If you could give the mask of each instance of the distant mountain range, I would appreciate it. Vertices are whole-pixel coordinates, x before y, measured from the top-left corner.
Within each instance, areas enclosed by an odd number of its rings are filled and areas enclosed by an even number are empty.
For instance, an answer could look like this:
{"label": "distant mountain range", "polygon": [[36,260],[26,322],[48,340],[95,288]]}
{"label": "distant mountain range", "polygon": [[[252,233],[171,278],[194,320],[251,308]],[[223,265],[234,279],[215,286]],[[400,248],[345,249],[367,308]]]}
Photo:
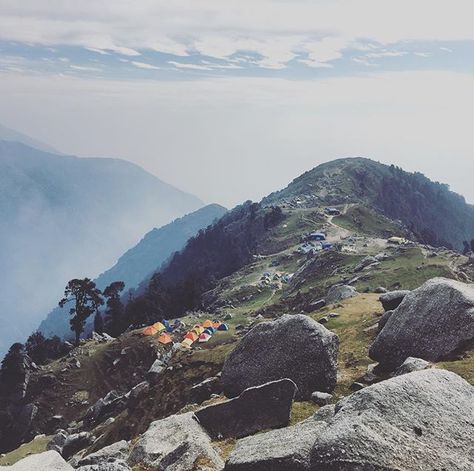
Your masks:
{"label": "distant mountain range", "polygon": [[[216,204],[212,204],[204,207],[194,212],[176,220],[160,228],[155,228],[146,234],[137,245],[127,251],[112,268],[101,274],[95,281],[98,287],[102,290],[113,281],[122,281],[126,284],[125,291],[137,288],[141,282],[145,282],[149,275],[156,271],[175,253],[183,249],[189,239],[221,217],[227,212],[226,208]],[[53,335],[66,336],[71,334],[67,309],[56,307],[40,325],[40,330],[47,336]]]}
{"label": "distant mountain range", "polygon": [[[57,303],[68,280],[75,277],[94,276],[113,265],[119,256],[132,246],[153,227],[159,227],[204,205],[200,200],[165,183],[136,165],[119,159],[99,158],[81,158],[51,153],[31,146],[46,147],[40,143],[5,128],[0,129],[0,152],[0,320],[2,327],[0,331],[0,357],[12,342],[24,339],[38,324],[46,312]],[[21,139],[25,144],[11,139]]]}

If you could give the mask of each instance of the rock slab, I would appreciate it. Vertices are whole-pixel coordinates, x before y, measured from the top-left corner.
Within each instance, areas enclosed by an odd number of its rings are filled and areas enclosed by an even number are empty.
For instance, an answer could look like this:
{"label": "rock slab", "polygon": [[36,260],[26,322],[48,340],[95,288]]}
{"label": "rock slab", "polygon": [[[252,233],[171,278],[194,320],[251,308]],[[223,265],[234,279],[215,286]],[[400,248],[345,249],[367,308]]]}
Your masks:
{"label": "rock slab", "polygon": [[474,456],[472,452],[472,444],[474,440],[474,387],[455,374],[444,370],[429,369],[399,376],[365,388],[340,401],[336,406],[335,415],[329,420],[326,428],[317,436],[311,454],[310,470],[352,471],[369,470],[397,471],[442,470],[472,471],[474,467]]}
{"label": "rock slab", "polygon": [[338,336],[306,315],[299,314],[295,315],[285,315],[274,321],[260,323],[244,336],[237,347],[229,354],[225,361],[222,372],[221,383],[226,397],[235,397],[239,395],[246,389],[273,381],[285,378],[291,379],[298,387],[297,398],[309,399],[313,391],[332,392],[336,384],[337,368],[337,357],[339,342]]}
{"label": "rock slab", "polygon": [[164,419],[153,422],[148,429],[140,438],[133,448],[129,456],[128,464],[132,466],[139,464],[152,470],[161,471],[214,471],[223,469],[224,464],[211,445],[211,439],[193,417],[194,413],[190,412],[179,415],[174,415]]}
{"label": "rock slab", "polygon": [[73,467],[68,464],[56,451],[50,450],[45,452],[29,456],[19,461],[12,466],[2,467],[2,469],[10,471],[73,471]]}
{"label": "rock slab", "polygon": [[213,439],[238,438],[247,436],[263,430],[288,426],[292,403],[297,390],[295,383],[289,378],[246,389],[239,397],[202,408],[195,413],[197,420]]}

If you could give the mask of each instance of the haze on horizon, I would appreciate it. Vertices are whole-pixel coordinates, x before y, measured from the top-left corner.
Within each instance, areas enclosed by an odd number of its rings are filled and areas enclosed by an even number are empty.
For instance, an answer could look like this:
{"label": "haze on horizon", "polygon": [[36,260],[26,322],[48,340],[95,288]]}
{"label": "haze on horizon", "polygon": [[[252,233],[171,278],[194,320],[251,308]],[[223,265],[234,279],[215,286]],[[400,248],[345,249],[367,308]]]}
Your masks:
{"label": "haze on horizon", "polygon": [[34,137],[68,154],[119,157],[135,162],[162,179],[209,202],[218,202],[229,207],[248,199],[257,200],[320,163],[340,157],[362,156],[421,172],[433,179],[447,183],[473,204],[474,141],[471,137],[474,105],[474,30],[471,23],[474,7],[470,1],[422,0],[417,2],[368,0],[348,1],[233,0],[225,3],[211,0],[196,3],[179,0],[175,2],[86,1],[66,6],[60,1],[0,0],[0,123]]}

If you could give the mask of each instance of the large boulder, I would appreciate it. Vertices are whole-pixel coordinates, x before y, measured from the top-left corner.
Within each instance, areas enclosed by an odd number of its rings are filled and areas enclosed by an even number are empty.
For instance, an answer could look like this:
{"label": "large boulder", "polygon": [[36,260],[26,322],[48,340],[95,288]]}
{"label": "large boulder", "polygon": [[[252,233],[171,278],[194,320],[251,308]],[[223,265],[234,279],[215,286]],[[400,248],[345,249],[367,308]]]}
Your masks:
{"label": "large boulder", "polygon": [[329,289],[325,298],[326,304],[333,304],[349,298],[353,297],[357,295],[357,291],[353,286],[347,285],[337,285],[333,286]]}
{"label": "large boulder", "polygon": [[383,307],[385,311],[391,311],[396,309],[400,305],[403,300],[411,291],[405,290],[396,290],[398,291],[393,291],[383,294],[379,297],[379,301],[381,302]]}
{"label": "large boulder", "polygon": [[9,471],[73,471],[73,467],[68,464],[56,451],[51,450],[42,453],[31,455],[19,461],[12,466],[2,467],[2,470]]}
{"label": "large boulder", "polygon": [[108,462],[97,464],[87,465],[76,468],[76,471],[132,471],[132,470],[125,461],[119,460],[118,461]]}
{"label": "large boulder", "polygon": [[128,459],[129,464],[133,466],[139,464],[148,469],[160,471],[213,471],[223,469],[224,463],[212,447],[210,438],[194,418],[194,414],[190,412],[185,414],[171,416],[167,418],[153,422],[147,431],[142,435],[133,448]]}
{"label": "large boulder", "polygon": [[455,374],[444,370],[429,369],[396,377],[363,389],[340,401],[336,406],[336,413],[322,432],[314,436],[315,442],[311,454],[311,470],[352,471],[394,471],[445,470],[472,471],[474,467],[474,455],[471,450],[474,439],[474,387]]}
{"label": "large boulder", "polygon": [[392,374],[392,376],[398,376],[409,373],[417,371],[421,371],[429,368],[433,365],[431,363],[419,358],[412,357],[408,357],[403,364],[398,367]]}
{"label": "large boulder", "polygon": [[287,426],[289,422],[292,403],[297,390],[295,383],[289,379],[283,379],[244,390],[239,397],[202,408],[195,413],[196,418],[213,439],[234,438],[240,438],[264,430]]}
{"label": "large boulder", "polygon": [[208,378],[201,382],[193,386],[190,391],[190,401],[194,403],[200,404],[205,401],[209,399],[213,394],[221,394],[222,390],[220,379],[220,377],[214,377]]}
{"label": "large boulder", "polygon": [[474,339],[474,286],[457,281],[440,278],[433,278],[406,296],[403,301],[390,317],[370,348],[369,356],[388,369],[398,367],[409,357],[417,357],[429,361],[437,361],[459,350]]}
{"label": "large boulder", "polygon": [[323,326],[306,315],[285,315],[274,321],[260,323],[244,336],[240,343],[227,357],[223,367],[221,381],[224,393],[229,397],[236,397],[248,388],[284,378],[290,378],[298,387],[297,397],[309,399],[313,391],[332,392],[336,384],[337,369],[337,357],[339,341],[338,337]]}
{"label": "large boulder", "polygon": [[94,442],[95,438],[90,432],[80,432],[68,436],[62,448],[61,455],[66,459],[70,458],[78,452],[88,447]]}
{"label": "large boulder", "polygon": [[334,414],[331,405],[323,408],[314,416],[293,426],[254,435],[237,441],[237,443],[226,464],[225,471],[301,471],[309,469],[311,451],[317,435],[325,428],[325,421]]}

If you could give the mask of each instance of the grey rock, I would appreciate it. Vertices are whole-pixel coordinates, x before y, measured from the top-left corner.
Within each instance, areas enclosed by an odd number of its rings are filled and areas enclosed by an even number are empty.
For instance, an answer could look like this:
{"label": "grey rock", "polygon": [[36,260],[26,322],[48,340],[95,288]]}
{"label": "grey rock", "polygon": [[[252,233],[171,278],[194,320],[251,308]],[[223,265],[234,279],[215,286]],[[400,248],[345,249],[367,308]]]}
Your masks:
{"label": "grey rock", "polygon": [[474,438],[474,388],[456,374],[442,370],[430,369],[396,377],[365,388],[340,401],[336,407],[336,412],[322,432],[315,437],[315,443],[311,453],[311,470],[352,471],[397,471],[442,470],[471,471],[474,467],[474,456],[471,451]]}
{"label": "grey rock", "polygon": [[383,307],[385,311],[389,311],[394,310],[400,305],[403,300],[411,291],[405,290],[396,290],[398,291],[393,291],[383,294],[379,297],[379,301],[381,302]]}
{"label": "grey rock", "polygon": [[388,290],[386,288],[382,287],[377,287],[374,291],[374,293],[380,294],[384,294],[388,292]]}
{"label": "grey rock", "polygon": [[392,376],[398,376],[416,371],[421,371],[429,368],[433,365],[431,363],[419,358],[410,357],[405,360],[403,364],[396,369],[392,374]]}
{"label": "grey rock", "polygon": [[349,298],[353,297],[357,295],[357,291],[353,286],[345,285],[336,285],[329,289],[325,299],[327,304],[333,304]]}
{"label": "grey rock", "polygon": [[128,455],[129,449],[129,445],[127,441],[123,440],[107,446],[96,452],[86,456],[80,459],[78,463],[79,466],[92,465],[98,465],[115,461],[122,461],[126,459]]}
{"label": "grey rock", "polygon": [[326,324],[329,320],[330,319],[326,316],[323,317],[318,320],[318,323],[322,324]]}
{"label": "grey rock", "polygon": [[293,426],[258,434],[238,440],[226,464],[225,471],[301,471],[309,469],[311,451],[316,438],[326,426],[326,422],[334,415],[334,407],[326,406],[321,409],[322,413],[315,414],[315,416]]}
{"label": "grey rock", "polygon": [[355,382],[350,385],[349,389],[354,392],[358,391],[364,388],[365,386],[365,385],[359,382]]}
{"label": "grey rock", "polygon": [[95,439],[93,435],[89,432],[80,432],[68,436],[62,448],[61,454],[63,458],[67,460],[80,451],[86,448],[92,444]]}
{"label": "grey rock", "polygon": [[320,309],[326,306],[326,300],[324,299],[318,299],[320,300],[316,300],[310,303],[306,306],[304,307],[304,311],[309,313]]}
{"label": "grey rock", "polygon": [[378,322],[378,328],[379,332],[382,330],[392,315],[394,311],[392,310],[390,311],[386,311],[380,318]]}
{"label": "grey rock", "polygon": [[163,361],[157,358],[150,368],[147,373],[147,378],[151,380],[155,380],[166,370],[167,364]]}
{"label": "grey rock", "polygon": [[377,259],[375,257],[371,256],[367,256],[354,268],[354,272],[358,272],[363,270],[366,267],[375,263],[377,263]]}
{"label": "grey rock", "polygon": [[200,404],[209,399],[214,394],[221,394],[222,390],[220,379],[218,376],[208,378],[201,382],[193,386],[190,391],[190,402]]}
{"label": "grey rock", "polygon": [[409,357],[417,357],[429,361],[437,361],[459,350],[474,339],[474,286],[452,280],[441,278],[435,278],[427,282],[406,296],[402,303],[390,317],[370,348],[369,356],[388,369],[393,369],[401,364]]}
{"label": "grey rock", "polygon": [[139,439],[131,451],[128,462],[132,467],[137,464],[148,466],[153,470],[168,471],[211,471],[223,469],[224,463],[212,447],[210,438],[194,418],[191,412],[180,415],[174,415],[167,418],[153,422],[148,429]]}
{"label": "grey rock", "polygon": [[295,383],[289,379],[283,379],[244,390],[239,397],[202,408],[194,414],[201,425],[213,439],[236,438],[241,438],[263,430],[287,426],[289,422],[292,402],[297,390]]}
{"label": "grey rock", "polygon": [[50,450],[45,452],[28,456],[11,466],[2,467],[2,470],[21,471],[73,471],[73,467],[68,464],[56,451]]}
{"label": "grey rock", "polygon": [[285,315],[274,321],[260,323],[244,336],[238,345],[227,357],[223,366],[221,380],[224,393],[229,397],[239,396],[245,389],[279,379],[288,378],[294,381],[298,388],[297,397],[309,399],[313,391],[332,392],[336,384],[336,371],[339,340],[336,334],[332,333],[323,326],[304,314]]}
{"label": "grey rock", "polygon": [[128,394],[128,398],[127,407],[132,408],[136,407],[139,402],[141,398],[145,397],[149,391],[151,385],[146,381],[145,381],[138,384],[131,389]]}
{"label": "grey rock", "polygon": [[313,392],[311,396],[311,400],[316,404],[320,406],[324,406],[329,404],[332,399],[332,394],[316,391],[314,392]]}
{"label": "grey rock", "polygon": [[47,449],[49,450],[53,450],[58,452],[60,454],[69,434],[64,430],[58,430],[49,443],[48,442]]}
{"label": "grey rock", "polygon": [[128,398],[126,395],[122,395],[115,390],[111,390],[105,397],[98,400],[94,405],[90,407],[83,420],[88,424],[96,424],[101,422],[111,416],[116,416],[127,407]]}
{"label": "grey rock", "polygon": [[32,423],[36,416],[38,412],[38,408],[34,403],[30,403],[23,406],[15,416],[14,426],[14,430],[16,434],[20,437],[24,437],[29,431],[30,433]]}

